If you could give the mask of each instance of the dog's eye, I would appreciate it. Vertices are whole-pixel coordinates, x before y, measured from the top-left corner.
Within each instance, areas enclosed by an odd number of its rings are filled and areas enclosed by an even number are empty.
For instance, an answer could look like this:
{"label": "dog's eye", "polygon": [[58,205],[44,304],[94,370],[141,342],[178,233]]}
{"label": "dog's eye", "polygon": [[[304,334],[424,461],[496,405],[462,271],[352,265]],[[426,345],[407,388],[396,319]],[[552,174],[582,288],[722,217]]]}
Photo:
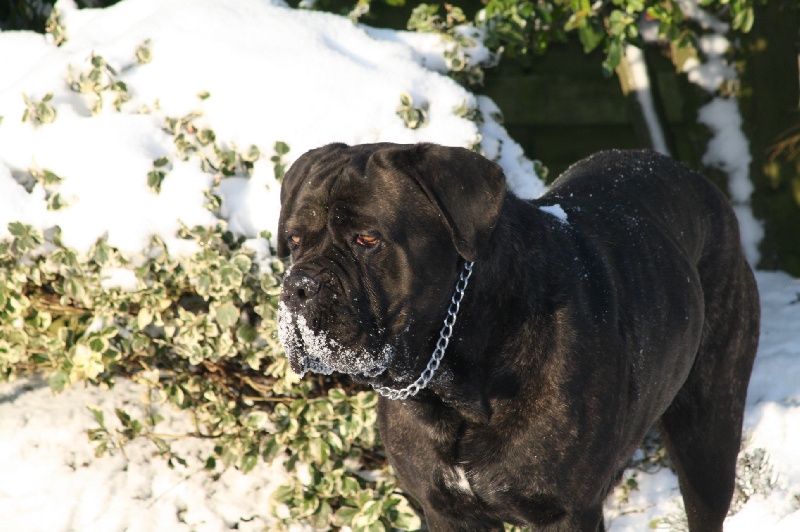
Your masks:
{"label": "dog's eye", "polygon": [[374,247],[379,241],[378,237],[369,235],[365,235],[356,235],[355,242],[361,246],[366,247]]}
{"label": "dog's eye", "polygon": [[289,239],[293,246],[299,246],[302,240],[300,236],[296,235],[291,235],[290,234]]}

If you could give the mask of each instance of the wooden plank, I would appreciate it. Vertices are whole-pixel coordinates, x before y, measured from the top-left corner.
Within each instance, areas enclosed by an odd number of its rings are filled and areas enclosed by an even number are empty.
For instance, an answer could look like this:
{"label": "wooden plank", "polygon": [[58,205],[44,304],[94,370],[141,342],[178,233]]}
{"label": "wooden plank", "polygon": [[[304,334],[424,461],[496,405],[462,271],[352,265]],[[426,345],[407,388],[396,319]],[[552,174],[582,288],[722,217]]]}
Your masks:
{"label": "wooden plank", "polygon": [[510,125],[594,125],[609,124],[620,125],[628,123],[627,105],[617,79],[604,79],[600,76],[593,78],[578,78],[552,74],[545,76],[529,74],[486,78],[486,84],[480,92],[490,97],[498,103],[503,110],[506,123]]}

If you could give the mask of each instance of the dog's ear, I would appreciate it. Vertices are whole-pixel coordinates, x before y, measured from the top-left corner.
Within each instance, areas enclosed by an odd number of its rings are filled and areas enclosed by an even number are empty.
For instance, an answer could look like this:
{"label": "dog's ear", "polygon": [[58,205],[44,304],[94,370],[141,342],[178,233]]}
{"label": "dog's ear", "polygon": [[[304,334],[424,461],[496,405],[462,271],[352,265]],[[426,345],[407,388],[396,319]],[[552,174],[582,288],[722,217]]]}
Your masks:
{"label": "dog's ear", "polygon": [[285,225],[292,211],[298,193],[302,185],[312,172],[313,167],[333,152],[349,148],[348,144],[334,143],[308,151],[296,160],[285,174],[281,184],[281,209],[278,227],[278,234],[276,234],[278,257],[287,257],[290,253],[285,233]]}
{"label": "dog's ear", "polygon": [[431,144],[419,144],[387,148],[376,151],[370,159],[370,163],[411,176],[416,181],[440,212],[449,230],[456,250],[466,261],[474,261],[480,250],[485,248],[500,214],[505,194],[505,179],[502,169],[495,163],[468,149],[456,147],[448,147]]}

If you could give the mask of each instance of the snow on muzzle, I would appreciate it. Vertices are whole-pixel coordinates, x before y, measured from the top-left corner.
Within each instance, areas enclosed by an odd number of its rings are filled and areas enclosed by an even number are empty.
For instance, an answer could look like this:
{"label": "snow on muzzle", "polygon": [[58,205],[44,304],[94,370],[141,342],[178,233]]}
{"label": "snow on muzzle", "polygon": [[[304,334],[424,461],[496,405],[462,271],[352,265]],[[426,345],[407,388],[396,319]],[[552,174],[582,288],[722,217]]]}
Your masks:
{"label": "snow on muzzle", "polygon": [[327,375],[336,372],[354,375],[362,375],[370,378],[378,376],[386,370],[394,354],[394,350],[390,345],[386,345],[378,352],[372,352],[365,348],[353,348],[345,346],[324,331],[314,331],[303,314],[293,312],[282,300],[279,304],[278,319],[278,334],[293,371],[301,376],[310,371]]}

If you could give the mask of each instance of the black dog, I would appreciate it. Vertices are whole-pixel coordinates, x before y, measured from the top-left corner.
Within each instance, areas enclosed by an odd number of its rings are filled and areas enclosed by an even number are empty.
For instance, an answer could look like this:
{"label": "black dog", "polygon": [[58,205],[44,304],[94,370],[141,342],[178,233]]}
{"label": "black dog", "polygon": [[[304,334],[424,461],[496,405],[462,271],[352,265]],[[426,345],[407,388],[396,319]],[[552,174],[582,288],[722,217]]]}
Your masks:
{"label": "black dog", "polygon": [[430,530],[502,530],[502,522],[548,530],[603,530],[602,504],[648,429],[657,422],[677,471],[691,531],[720,531],[731,501],[746,391],[759,336],[759,305],[756,283],[742,254],[736,217],[723,194],[704,177],[663,156],[648,152],[614,151],[597,154],[571,167],[536,201],[524,201],[507,192],[501,168],[471,151],[426,144],[348,146],[336,143],[304,154],[290,169],[283,183],[278,253],[292,256],[293,266],[284,279],[279,320],[281,337],[294,371],[343,372],[374,385],[384,396],[379,405],[380,432],[401,483],[423,505]]}

